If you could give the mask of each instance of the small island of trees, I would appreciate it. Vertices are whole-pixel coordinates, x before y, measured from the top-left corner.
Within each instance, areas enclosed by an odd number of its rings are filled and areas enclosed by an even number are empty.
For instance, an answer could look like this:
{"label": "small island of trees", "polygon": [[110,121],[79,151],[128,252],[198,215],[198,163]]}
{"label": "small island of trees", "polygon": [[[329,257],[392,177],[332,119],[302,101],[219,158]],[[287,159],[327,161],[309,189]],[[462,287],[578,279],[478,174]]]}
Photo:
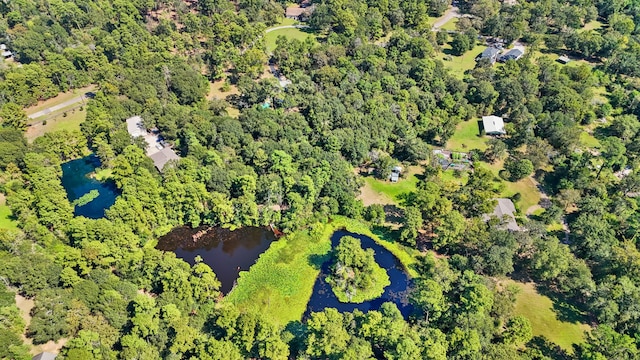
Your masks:
{"label": "small island of trees", "polygon": [[335,260],[331,270],[331,274],[327,279],[339,301],[344,302],[360,303],[380,297],[384,292],[384,288],[390,285],[390,280],[385,270],[376,263],[374,257],[374,251],[371,249],[364,250],[361,246],[361,241],[351,236],[346,236],[341,238],[339,244],[334,250],[333,255]]}

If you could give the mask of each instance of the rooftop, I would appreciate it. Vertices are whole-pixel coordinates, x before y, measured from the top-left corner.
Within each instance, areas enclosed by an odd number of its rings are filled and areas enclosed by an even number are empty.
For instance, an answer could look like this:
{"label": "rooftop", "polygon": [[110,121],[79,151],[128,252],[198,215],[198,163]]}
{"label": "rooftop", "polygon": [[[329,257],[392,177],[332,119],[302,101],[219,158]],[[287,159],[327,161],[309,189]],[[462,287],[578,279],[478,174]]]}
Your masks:
{"label": "rooftop", "polygon": [[34,360],[54,360],[57,356],[57,354],[49,352],[43,352],[36,355],[31,359]]}
{"label": "rooftop", "polygon": [[[497,204],[492,215],[502,220],[508,219],[507,220],[505,225],[506,229],[514,231],[519,231],[520,229],[515,219],[514,213],[516,212],[515,206],[511,200],[506,198],[497,198]],[[490,216],[486,215],[484,216],[485,221],[489,220]]]}
{"label": "rooftop", "polygon": [[135,116],[126,120],[127,126],[127,130],[131,136],[135,138],[141,136],[145,136],[147,133],[146,128],[145,130],[142,120],[143,119],[139,116]]}
{"label": "rooftop", "polygon": [[503,118],[496,116],[492,115],[490,116],[483,116],[482,118],[484,129],[486,134],[506,134],[506,131],[504,127],[504,123]]}
{"label": "rooftop", "polygon": [[286,16],[289,17],[298,17],[306,13],[307,13],[308,9],[297,6],[293,6],[291,7],[287,7],[286,10]]}
{"label": "rooftop", "polygon": [[171,148],[165,147],[159,151],[149,156],[154,163],[155,167],[160,171],[162,171],[164,167],[169,161],[174,160],[179,160],[180,158]]}
{"label": "rooftop", "polygon": [[500,50],[494,47],[488,47],[480,54],[480,58],[493,58],[497,56],[499,54]]}

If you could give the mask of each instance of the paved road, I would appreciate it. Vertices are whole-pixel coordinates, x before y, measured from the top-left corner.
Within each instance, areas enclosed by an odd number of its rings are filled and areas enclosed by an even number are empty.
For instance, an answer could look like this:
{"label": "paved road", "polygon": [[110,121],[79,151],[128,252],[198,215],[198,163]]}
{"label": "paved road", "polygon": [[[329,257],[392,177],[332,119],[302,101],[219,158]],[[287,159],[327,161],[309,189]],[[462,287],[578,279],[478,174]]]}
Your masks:
{"label": "paved road", "polygon": [[265,33],[267,33],[278,30],[292,28],[300,29],[309,28],[309,26],[307,25],[284,25],[286,26],[281,26],[270,28],[265,30]]}
{"label": "paved road", "polygon": [[461,17],[461,15],[459,11],[459,7],[453,6],[447,10],[444,14],[442,14],[444,15],[434,22],[432,29],[432,31],[436,31],[439,29],[452,19]]}
{"label": "paved road", "polygon": [[70,106],[78,103],[83,102],[89,98],[88,94],[84,94],[77,97],[71,99],[62,103],[42,110],[34,113],[28,116],[29,118],[34,119],[44,116],[56,111]]}

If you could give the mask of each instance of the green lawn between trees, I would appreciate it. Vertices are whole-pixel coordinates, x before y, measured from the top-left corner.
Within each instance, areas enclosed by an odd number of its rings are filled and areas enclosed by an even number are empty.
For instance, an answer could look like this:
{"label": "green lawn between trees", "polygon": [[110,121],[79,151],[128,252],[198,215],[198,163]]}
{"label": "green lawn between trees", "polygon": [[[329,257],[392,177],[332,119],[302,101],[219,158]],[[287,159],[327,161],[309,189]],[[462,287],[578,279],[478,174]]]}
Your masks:
{"label": "green lawn between trees", "polygon": [[519,287],[521,291],[517,296],[515,306],[515,314],[525,316],[531,323],[534,336],[543,336],[569,353],[573,352],[573,344],[583,343],[585,336],[584,331],[590,330],[589,326],[574,319],[571,321],[562,320],[558,318],[558,314],[554,307],[554,303],[550,298],[539,293],[533,283],[526,284],[514,281],[513,283]]}
{"label": "green lawn between trees", "polygon": [[320,266],[327,258],[331,249],[330,237],[336,230],[341,229],[369,236],[396,256],[407,269],[410,276],[415,277],[417,273],[414,268],[418,252],[391,241],[385,240],[374,234],[367,225],[361,222],[343,217],[335,217],[331,223],[312,225],[309,230],[300,231],[286,236],[272,243],[269,249],[261,255],[248,272],[241,272],[236,286],[225,298],[224,302],[233,304],[241,310],[260,315],[272,323],[283,326],[292,321],[301,320],[313,290],[313,286],[320,271]]}

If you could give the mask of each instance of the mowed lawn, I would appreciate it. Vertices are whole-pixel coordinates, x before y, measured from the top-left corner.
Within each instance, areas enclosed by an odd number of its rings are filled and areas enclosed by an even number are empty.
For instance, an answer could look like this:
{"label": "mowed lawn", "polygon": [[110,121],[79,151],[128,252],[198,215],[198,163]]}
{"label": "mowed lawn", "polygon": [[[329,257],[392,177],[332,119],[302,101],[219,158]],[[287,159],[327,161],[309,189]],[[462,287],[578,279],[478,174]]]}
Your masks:
{"label": "mowed lawn", "polygon": [[292,28],[286,28],[273,31],[266,34],[266,47],[268,52],[275,50],[276,46],[276,41],[279,36],[286,36],[289,40],[293,39],[297,39],[303,41],[309,38],[313,38],[315,41],[316,37],[313,33],[308,32],[304,29]]}
{"label": "mowed lawn", "polygon": [[537,292],[535,284],[531,283],[523,283],[512,281],[508,281],[518,286],[521,290],[516,299],[515,310],[515,315],[522,315],[526,317],[530,320],[532,327],[534,336],[543,336],[568,352],[572,352],[572,345],[583,342],[585,338],[584,332],[590,330],[590,327],[586,324],[578,322],[572,322],[560,320],[554,308],[553,301],[548,297]]}
{"label": "mowed lawn", "polygon": [[448,141],[446,145],[447,150],[462,152],[468,152],[469,150],[476,149],[483,151],[487,149],[487,142],[489,138],[485,136],[480,136],[480,132],[478,122],[480,120],[475,118],[470,120],[461,122],[457,125],[456,130],[452,137]]}
{"label": "mowed lawn", "polygon": [[89,86],[81,88],[58,94],[57,96],[47,100],[41,101],[37,104],[33,106],[24,109],[27,115],[61,104],[67,101],[82,95],[96,90],[96,85],[89,85]]}
{"label": "mowed lawn", "polygon": [[393,183],[388,180],[381,180],[370,176],[364,177],[365,184],[361,190],[360,200],[361,198],[366,206],[375,203],[382,204],[398,204],[402,195],[415,191],[419,180],[417,176],[421,168],[418,166],[413,166],[408,168],[406,174],[403,175],[397,183]]}
{"label": "mowed lawn", "polygon": [[[86,118],[87,113],[86,108],[81,109],[77,109],[68,111],[64,111],[60,114],[56,113],[53,118],[46,121],[46,124],[41,123],[37,123],[28,127],[25,136],[30,143],[34,141],[38,137],[44,135],[45,133],[63,130],[80,130],[80,125]],[[63,116],[65,112],[68,116]]]}
{"label": "mowed lawn", "polygon": [[[459,78],[463,78],[465,71],[475,68],[476,62],[475,60],[477,56],[483,52],[487,47],[486,45],[476,45],[473,49],[466,52],[461,56],[452,56],[445,55],[443,62],[445,67],[451,71],[451,73]],[[451,49],[450,45],[446,44],[443,48],[447,51]]]}
{"label": "mowed lawn", "polygon": [[4,204],[0,205],[0,228],[3,229],[17,229],[17,222],[12,218],[12,214],[10,209],[8,205]]}

